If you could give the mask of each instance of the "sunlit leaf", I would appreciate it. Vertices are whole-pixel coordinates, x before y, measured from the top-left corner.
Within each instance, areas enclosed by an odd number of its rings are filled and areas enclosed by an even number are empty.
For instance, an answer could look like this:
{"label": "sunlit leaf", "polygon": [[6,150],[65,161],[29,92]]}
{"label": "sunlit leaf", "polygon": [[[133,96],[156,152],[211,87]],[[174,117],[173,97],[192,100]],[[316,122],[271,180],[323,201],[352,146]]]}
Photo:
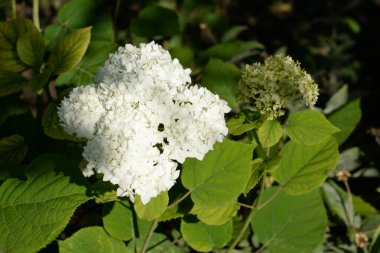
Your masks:
{"label": "sunlit leaf", "polygon": [[281,126],[279,122],[275,120],[266,120],[260,127],[257,132],[258,136],[259,139],[263,147],[270,147],[274,145],[279,141],[282,136],[282,130]]}
{"label": "sunlit leaf", "polygon": [[165,210],[168,205],[169,200],[167,192],[161,192],[157,197],[150,199],[150,200],[147,204],[143,204],[140,198],[141,197],[137,195],[135,200],[134,207],[135,210],[137,214],[141,219],[148,220],[153,220],[159,218],[161,215]]}

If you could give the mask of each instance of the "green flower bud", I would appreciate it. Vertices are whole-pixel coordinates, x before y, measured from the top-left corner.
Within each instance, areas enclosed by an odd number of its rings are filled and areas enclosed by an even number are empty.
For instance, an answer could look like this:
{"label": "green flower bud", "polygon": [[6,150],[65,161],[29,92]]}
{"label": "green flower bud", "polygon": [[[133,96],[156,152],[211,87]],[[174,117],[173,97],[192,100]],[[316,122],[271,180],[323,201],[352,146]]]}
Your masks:
{"label": "green flower bud", "polygon": [[240,91],[243,97],[254,103],[256,107],[265,119],[272,120],[285,114],[284,109],[291,103],[310,106],[316,103],[318,96],[318,86],[307,72],[301,68],[299,62],[295,62],[290,56],[280,56],[276,55],[268,58],[263,64],[257,63],[246,66],[246,69],[243,71],[239,85]]}

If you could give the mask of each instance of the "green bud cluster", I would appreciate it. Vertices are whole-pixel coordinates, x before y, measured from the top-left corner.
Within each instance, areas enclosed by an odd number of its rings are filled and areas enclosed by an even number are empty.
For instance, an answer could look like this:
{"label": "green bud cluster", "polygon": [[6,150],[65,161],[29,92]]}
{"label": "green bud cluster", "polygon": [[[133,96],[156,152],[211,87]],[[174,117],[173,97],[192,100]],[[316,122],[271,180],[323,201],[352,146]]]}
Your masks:
{"label": "green bud cluster", "polygon": [[286,107],[291,103],[310,106],[316,103],[318,96],[318,86],[307,72],[301,68],[299,62],[295,62],[290,56],[280,56],[276,55],[270,57],[265,60],[264,64],[256,63],[247,66],[242,75],[239,85],[240,91],[243,97],[254,103],[256,107],[265,119],[272,120],[280,116],[284,115]]}

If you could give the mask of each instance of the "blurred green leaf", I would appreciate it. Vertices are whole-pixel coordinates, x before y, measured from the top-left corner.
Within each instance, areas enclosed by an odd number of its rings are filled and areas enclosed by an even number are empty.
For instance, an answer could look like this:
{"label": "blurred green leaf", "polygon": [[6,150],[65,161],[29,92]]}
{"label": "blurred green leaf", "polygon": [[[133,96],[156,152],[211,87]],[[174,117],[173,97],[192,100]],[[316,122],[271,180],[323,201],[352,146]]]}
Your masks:
{"label": "blurred green leaf", "polygon": [[338,132],[340,130],[329,122],[321,112],[314,110],[304,110],[291,114],[288,120],[287,128],[287,132],[291,140],[298,143],[308,145],[313,145],[324,141],[330,137],[334,133]]}
{"label": "blurred green leaf", "polygon": [[231,28],[224,33],[221,39],[221,42],[228,42],[233,40],[237,38],[240,33],[248,29],[248,27],[246,26],[235,26]]}
{"label": "blurred green leaf", "polygon": [[259,140],[263,147],[270,147],[274,145],[279,142],[279,141],[282,136],[282,130],[281,126],[279,122],[275,120],[268,120],[263,122],[263,123],[260,127],[257,132]]}
{"label": "blurred green leaf", "polygon": [[330,138],[316,145],[303,145],[290,141],[284,145],[280,153],[282,158],[280,166],[274,171],[273,175],[276,181],[278,181],[282,186],[285,192],[289,194],[296,195],[309,192],[322,184],[327,177],[328,171],[335,169],[338,161],[338,146],[334,138],[330,137]]}
{"label": "blurred green leaf", "polygon": [[240,79],[240,71],[237,67],[232,64],[224,62],[218,59],[210,59],[210,60],[204,70],[203,79],[203,85],[208,88],[212,92],[217,94],[223,99],[227,101],[230,107],[235,108],[238,106],[237,101],[235,96],[237,92],[239,79]]}
{"label": "blurred green leaf", "polygon": [[[251,223],[254,232],[262,243],[272,252],[291,253],[309,253],[320,244],[324,241],[324,237],[327,226],[327,218],[323,204],[318,189],[306,194],[296,196],[292,196],[280,191],[274,199],[261,209],[257,210],[253,215]],[[262,199],[259,205],[265,203],[275,192],[279,190],[278,187],[271,187],[264,191]]]}
{"label": "blurred green leaf", "polygon": [[135,199],[134,208],[136,212],[136,213],[141,219],[146,220],[154,220],[160,217],[161,215],[165,210],[168,205],[169,200],[168,193],[166,192],[161,192],[159,195],[154,198],[151,199],[147,204],[143,204],[140,198],[141,197],[137,195]]}
{"label": "blurred green leaf", "polygon": [[358,147],[352,147],[340,153],[339,158],[339,162],[337,168],[337,170],[344,169],[350,171],[351,171],[359,167],[360,165],[359,160],[358,162],[360,155],[360,151]]}
{"label": "blurred green leaf", "polygon": [[13,96],[8,96],[4,97],[0,97],[0,125],[9,117],[11,116],[18,115],[28,112],[28,109],[17,97]]}
{"label": "blurred green leaf", "polygon": [[176,12],[172,10],[159,6],[149,6],[139,12],[138,17],[133,20],[130,27],[131,31],[138,36],[144,37],[165,36],[170,36],[178,34],[180,30],[179,27],[179,20]]}
{"label": "blurred green leaf", "polygon": [[342,107],[338,110],[328,117],[329,121],[341,130],[341,131],[334,134],[334,136],[337,140],[339,145],[345,142],[354,130],[356,126],[360,120],[362,115],[360,107],[360,100],[356,99]]}
{"label": "blurred green leaf", "polygon": [[216,226],[212,226],[205,224],[200,221],[188,221],[184,218],[181,222],[181,232],[186,242],[194,249],[200,252],[210,252],[214,248],[221,248],[225,246],[232,237],[232,226],[233,228],[232,220],[222,225]]}
{"label": "blurred green leaf", "polygon": [[62,232],[76,208],[90,198],[86,196],[86,187],[78,183],[83,179],[78,176],[74,178],[65,174],[74,169],[78,169],[67,160],[59,156],[44,156],[36,159],[26,171],[27,181],[23,181],[16,179],[9,179],[0,186],[0,210],[2,214],[0,217],[0,229],[2,236],[0,236],[0,251],[20,253],[36,252],[51,242]]}
{"label": "blurred green leaf", "polygon": [[328,114],[334,111],[339,108],[343,105],[347,103],[348,99],[348,85],[343,85],[328,101],[326,104],[326,106],[323,112],[326,114]]}
{"label": "blurred green leaf", "polygon": [[90,32],[91,28],[90,27],[86,28],[80,29],[74,31],[69,34],[62,37],[57,43],[52,52],[50,56],[49,61],[53,68],[55,73],[60,74],[71,70],[78,65],[86,51],[90,40]]}
{"label": "blurred green leaf", "polygon": [[61,74],[56,80],[56,85],[59,86],[67,84],[75,85],[79,85],[90,84],[94,83],[94,77],[98,70],[104,63],[108,58],[110,53],[115,52],[118,46],[114,42],[100,41],[91,41],[88,46],[88,48],[80,63],[71,71]]}
{"label": "blurred green leaf", "polygon": [[9,164],[17,164],[21,163],[24,159],[26,155],[28,150],[28,146],[25,142],[24,138],[22,136],[18,135],[14,135],[0,139],[0,165]]}
{"label": "blurred green leaf", "polygon": [[39,67],[42,63],[45,50],[44,39],[42,35],[35,26],[33,26],[18,38],[16,46],[18,55],[22,62],[29,66],[35,67]]}
{"label": "blurred green leaf", "polygon": [[[148,245],[147,252],[158,253],[184,253],[185,251],[181,248],[174,245],[169,239],[166,235],[159,233],[153,233],[150,241]],[[145,238],[139,238],[134,241],[130,242],[127,247],[128,249],[127,253],[128,252],[141,252],[141,250],[145,240]]]}
{"label": "blurred green leaf", "polygon": [[19,57],[17,53],[17,42],[19,38],[25,34],[28,30],[36,29],[32,21],[27,19],[16,19],[14,20],[4,22],[0,22],[0,64],[2,67],[1,71],[10,72],[19,72],[26,67],[22,62]]}
{"label": "blurred green leaf", "polygon": [[194,57],[194,53],[192,49],[190,47],[182,46],[177,46],[179,47],[174,47],[169,50],[170,54],[171,54],[172,58],[177,58],[183,67],[190,67]]}
{"label": "blurred green leaf", "polygon": [[59,241],[59,252],[66,253],[74,253],[78,252],[87,253],[95,252],[100,253],[114,253],[127,252],[127,248],[123,242],[109,236],[102,227],[87,227],[81,229],[68,238],[63,241]]}
{"label": "blurred green leaf", "polygon": [[133,212],[130,206],[129,201],[124,201],[118,202],[117,201],[110,203],[106,203],[103,208],[103,222],[104,228],[107,232],[109,234],[115,238],[120,240],[127,241],[134,237]]}
{"label": "blurred green leaf", "polygon": [[0,71],[0,97],[8,95],[19,90],[28,83],[28,80],[19,74],[18,73],[10,72]]}

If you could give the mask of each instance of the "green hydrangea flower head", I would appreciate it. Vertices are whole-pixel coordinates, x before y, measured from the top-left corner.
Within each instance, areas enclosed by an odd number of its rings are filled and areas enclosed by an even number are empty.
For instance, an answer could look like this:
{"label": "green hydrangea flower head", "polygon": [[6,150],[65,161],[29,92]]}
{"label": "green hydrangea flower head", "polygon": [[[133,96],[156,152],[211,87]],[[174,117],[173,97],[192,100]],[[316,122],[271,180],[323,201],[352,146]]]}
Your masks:
{"label": "green hydrangea flower head", "polygon": [[272,120],[285,114],[285,109],[289,104],[304,105],[310,106],[316,103],[318,96],[318,86],[308,73],[300,67],[300,63],[294,60],[289,56],[281,56],[277,55],[269,57],[265,60],[264,64],[259,63],[255,63],[251,65],[247,65],[242,75],[239,85],[240,91],[243,97],[254,103],[256,107],[266,120]]}

